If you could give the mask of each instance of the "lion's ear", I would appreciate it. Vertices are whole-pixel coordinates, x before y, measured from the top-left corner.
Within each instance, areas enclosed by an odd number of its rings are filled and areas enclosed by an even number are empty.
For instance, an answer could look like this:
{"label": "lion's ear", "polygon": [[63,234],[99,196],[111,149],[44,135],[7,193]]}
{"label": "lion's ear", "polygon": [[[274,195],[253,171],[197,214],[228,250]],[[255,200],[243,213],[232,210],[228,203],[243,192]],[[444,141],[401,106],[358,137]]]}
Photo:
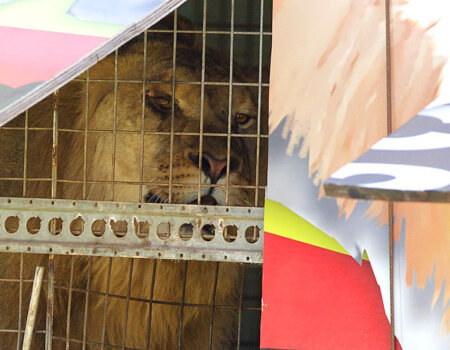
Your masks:
{"label": "lion's ear", "polygon": [[[151,27],[151,29],[160,30],[168,30],[172,31],[174,28],[174,17],[173,13],[172,13],[162,19],[157,23]],[[177,33],[177,42],[181,44],[197,47],[198,44],[196,38],[199,36],[197,35],[186,33]],[[185,17],[178,15],[177,18],[177,31],[192,31],[197,29],[194,24],[190,20]],[[159,33],[151,32],[152,40],[156,39],[163,40],[167,40],[167,32],[159,35],[157,34]]]}
{"label": "lion's ear", "polygon": [[[155,41],[168,42],[172,43],[172,36],[170,31],[173,31],[174,27],[174,15],[172,13],[162,19],[151,27],[149,28],[148,37],[149,43]],[[201,39],[198,43],[199,35],[187,33],[177,33],[177,43],[184,46],[187,46],[193,49],[197,49],[201,48]],[[141,52],[141,50],[143,39],[143,35],[138,35],[123,45],[121,49],[123,53],[128,52]],[[177,16],[177,31],[190,31],[196,29],[193,23],[183,16]],[[157,30],[153,31],[150,30]]]}

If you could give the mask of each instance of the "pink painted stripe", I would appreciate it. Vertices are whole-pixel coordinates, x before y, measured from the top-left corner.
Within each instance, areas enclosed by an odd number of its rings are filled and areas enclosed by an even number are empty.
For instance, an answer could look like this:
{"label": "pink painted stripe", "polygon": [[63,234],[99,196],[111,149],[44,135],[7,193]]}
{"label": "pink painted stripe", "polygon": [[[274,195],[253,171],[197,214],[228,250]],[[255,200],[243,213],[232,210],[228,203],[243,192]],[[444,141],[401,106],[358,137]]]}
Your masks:
{"label": "pink painted stripe", "polygon": [[39,81],[45,81],[51,78],[58,73],[64,70],[104,42],[110,38],[61,33],[5,27],[0,27],[0,36],[1,40],[0,51],[0,84],[4,84],[14,88],[27,84]]}

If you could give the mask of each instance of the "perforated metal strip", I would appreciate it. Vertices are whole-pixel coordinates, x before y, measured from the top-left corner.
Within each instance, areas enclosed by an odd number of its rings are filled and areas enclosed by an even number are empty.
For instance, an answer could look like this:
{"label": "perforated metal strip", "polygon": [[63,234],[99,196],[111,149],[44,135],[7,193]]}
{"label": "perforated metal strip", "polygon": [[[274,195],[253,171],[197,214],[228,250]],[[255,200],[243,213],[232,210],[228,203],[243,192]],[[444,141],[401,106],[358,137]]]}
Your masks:
{"label": "perforated metal strip", "polygon": [[[105,256],[140,257],[153,258],[222,261],[262,263],[263,231],[263,208],[225,207],[170,204],[150,204],[60,200],[20,198],[0,198],[0,251]],[[179,229],[184,224],[192,225],[192,235],[180,235]],[[92,232],[92,224],[98,220],[105,223],[103,231]],[[237,234],[226,240],[224,236],[226,226],[231,227]],[[205,225],[213,225],[215,233],[202,235],[202,229]],[[127,233],[114,231],[114,225],[121,221],[121,227],[127,227]],[[75,219],[79,228],[80,218],[84,223],[83,231],[76,230],[71,225]],[[165,234],[158,236],[157,231],[161,223]],[[150,229],[137,232],[139,225]],[[39,221],[32,218],[40,218],[40,227],[37,232],[36,225]],[[59,222],[55,232],[55,219]],[[166,234],[170,226],[170,235]]]}

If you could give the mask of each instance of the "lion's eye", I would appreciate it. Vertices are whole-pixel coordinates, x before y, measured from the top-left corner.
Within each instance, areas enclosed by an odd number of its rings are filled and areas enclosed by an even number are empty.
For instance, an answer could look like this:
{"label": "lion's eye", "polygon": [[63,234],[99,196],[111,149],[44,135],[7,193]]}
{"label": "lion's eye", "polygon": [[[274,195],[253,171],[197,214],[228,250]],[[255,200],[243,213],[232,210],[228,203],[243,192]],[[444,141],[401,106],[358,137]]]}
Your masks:
{"label": "lion's eye", "polygon": [[[147,102],[148,106],[162,113],[166,113],[170,111],[172,106],[172,99],[170,95],[168,95],[158,92],[154,90],[149,90],[146,94]],[[175,104],[176,106],[176,102],[175,100]]]}
{"label": "lion's eye", "polygon": [[155,97],[154,99],[156,103],[157,103],[162,107],[166,108],[170,108],[171,104],[171,102],[168,98],[164,97]]}
{"label": "lion's eye", "polygon": [[244,113],[236,113],[235,118],[236,123],[239,124],[240,127],[245,129],[246,128],[250,127],[254,123],[254,119],[250,116]]}
{"label": "lion's eye", "polygon": [[160,107],[166,109],[170,109],[170,108],[172,105],[172,101],[170,97],[168,96],[154,96],[156,97],[152,97],[153,102],[157,104]]}

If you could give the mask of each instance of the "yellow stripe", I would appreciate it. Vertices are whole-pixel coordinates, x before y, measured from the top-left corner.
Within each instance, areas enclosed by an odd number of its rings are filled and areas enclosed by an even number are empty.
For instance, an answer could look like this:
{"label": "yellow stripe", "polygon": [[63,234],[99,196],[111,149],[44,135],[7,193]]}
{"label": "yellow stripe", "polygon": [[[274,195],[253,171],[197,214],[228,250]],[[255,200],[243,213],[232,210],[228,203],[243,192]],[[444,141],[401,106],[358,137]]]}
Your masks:
{"label": "yellow stripe", "polygon": [[[333,238],[329,236],[319,229],[280,203],[266,198],[265,203],[265,207],[264,230],[267,232],[305,243],[313,245],[343,254],[349,255],[347,251]],[[366,252],[364,250],[363,259],[368,260]]]}

